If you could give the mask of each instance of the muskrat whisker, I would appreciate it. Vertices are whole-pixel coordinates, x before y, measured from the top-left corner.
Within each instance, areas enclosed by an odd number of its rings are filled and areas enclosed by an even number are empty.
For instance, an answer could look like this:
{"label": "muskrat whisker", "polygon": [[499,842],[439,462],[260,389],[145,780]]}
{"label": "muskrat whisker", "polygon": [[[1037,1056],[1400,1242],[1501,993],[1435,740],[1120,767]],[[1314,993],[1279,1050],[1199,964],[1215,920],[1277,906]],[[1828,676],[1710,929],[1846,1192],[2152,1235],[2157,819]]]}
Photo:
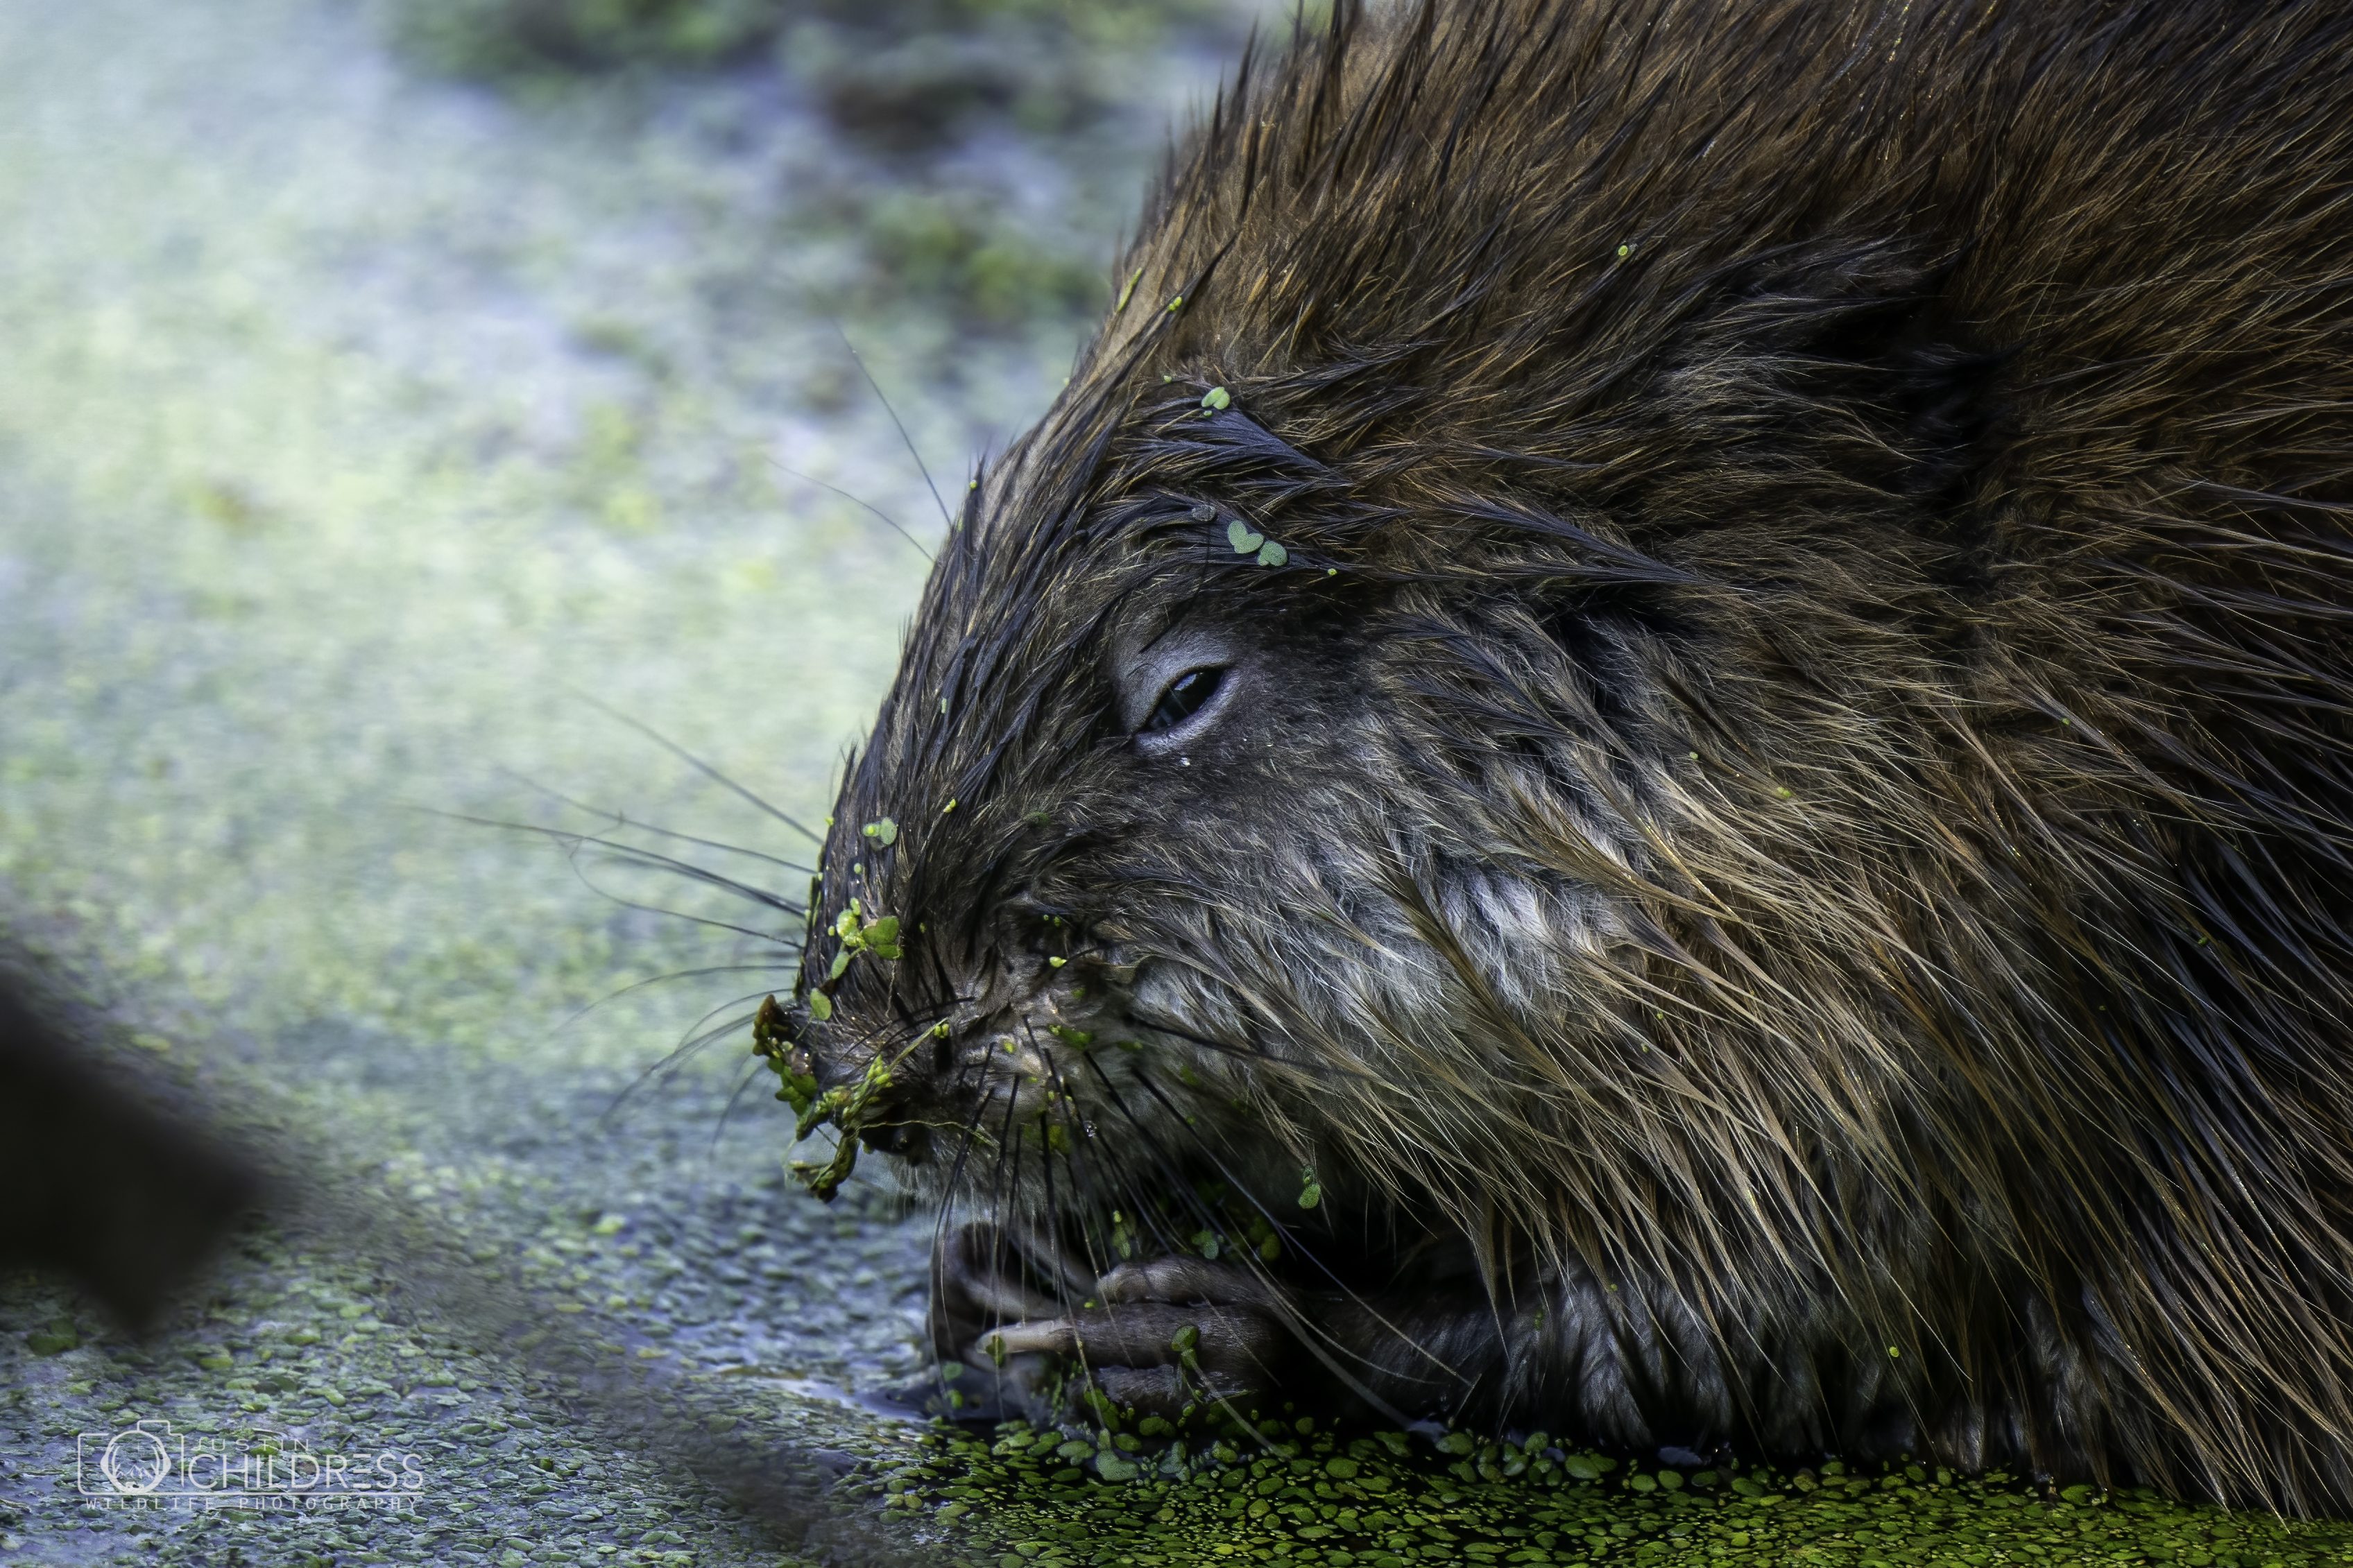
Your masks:
{"label": "muskrat whisker", "polygon": [[[1050,1142],[1041,1135],[1039,1164],[1046,1215],[1059,1217],[1061,1213],[1061,1205],[1057,1202],[1053,1174],[1053,1151]],[[1067,1292],[1060,1292],[1066,1306],[1068,1301]],[[1044,1121],[1042,1117],[1040,1122],[1041,1134]]]}
{"label": "muskrat whisker", "polygon": [[[1089,1270],[1086,1285],[1078,1294],[1082,1302],[1092,1300],[1091,1291],[1105,1271],[1095,1253],[1089,1207],[1082,1190],[1070,1215],[1077,1220],[1078,1240]],[[1063,1205],[1057,1201],[1053,1171],[1055,1150],[1044,1131],[1056,1109],[1050,1100],[1039,1120],[1039,1167],[1047,1215],[1064,1218]],[[1074,1336],[1073,1344],[1082,1383],[1092,1391],[1107,1398],[1094,1372],[1084,1336]],[[1060,1258],[1065,1266],[1056,1275],[1057,1294],[1066,1314],[1080,1309],[1072,1301],[1067,1276],[1067,1258]],[[1078,1140],[1066,1135],[1063,1157],[1074,1184],[1082,1184],[1078,1166],[1072,1156]],[[1035,1040],[1035,1029],[1024,1025],[1046,1066],[1049,1080],[1059,1087],[1062,1081],[1044,1047]],[[1060,1255],[1067,1251],[1067,1231],[1058,1224],[1050,1237]]]}
{"label": "muskrat whisker", "polygon": [[819,487],[861,508],[882,521],[923,556],[927,563],[935,559],[933,553],[892,516],[864,498],[819,478],[792,468],[771,457],[770,465],[788,476]]}
{"label": "muskrat whisker", "polygon": [[[1079,1055],[1101,1083],[1112,1106],[1134,1129],[1170,1194],[1174,1194],[1206,1227],[1220,1227],[1222,1218],[1200,1199],[1180,1162],[1171,1155],[1153,1131],[1127,1105],[1098,1062],[1083,1052]],[[1159,1240],[1171,1251],[1180,1250],[1184,1238],[1166,1228],[1164,1200],[1139,1198],[1139,1215]]]}
{"label": "muskrat whisker", "polygon": [[[581,855],[592,847],[615,862],[647,869],[670,871],[690,880],[702,882],[799,920],[807,915],[806,906],[702,867],[635,846],[591,833],[427,808],[416,808],[446,819],[549,838],[560,844],[577,871]],[[600,896],[618,898],[588,883]]]}
{"label": "muskrat whisker", "polygon": [[[687,1058],[746,1027],[754,1015],[741,1014],[714,1025],[683,1040],[670,1052],[649,1071],[675,1071]],[[774,992],[764,989],[737,996],[707,1010],[697,1022],[712,1017],[727,1007],[765,999]]]}
{"label": "muskrat whisker", "polygon": [[575,690],[575,695],[607,716],[640,733],[757,809],[821,846],[823,836],[784,812],[657,731],[588,693]]}
{"label": "muskrat whisker", "polygon": [[[720,1002],[708,1008],[687,1026],[686,1034],[691,1034],[717,1014],[726,1008],[762,1000],[774,994],[774,988],[764,988]],[[708,1043],[711,1036],[707,1033],[691,1043],[682,1043],[659,1063],[656,1064],[657,1068],[668,1067],[681,1058],[684,1053]]]}
{"label": "muskrat whisker", "polygon": [[598,807],[565,794],[525,774],[501,767],[500,773],[553,800],[585,814],[607,818],[617,828],[629,828],[762,861],[801,875],[814,874],[814,868],[753,848],[711,839],[631,818],[617,809]]}
{"label": "muskrat whisker", "polygon": [[953,530],[955,521],[914,443],[887,395],[860,354],[839,320],[831,322],[845,349],[892,421],[939,510],[944,525]]}
{"label": "muskrat whisker", "polygon": [[710,977],[721,974],[789,972],[793,967],[790,962],[782,960],[773,963],[713,965],[670,972],[643,978],[621,986],[576,1009],[549,1029],[543,1038],[552,1038],[596,1010],[637,991],[656,985],[688,979]]}
{"label": "muskrat whisker", "polygon": [[[963,1135],[959,1140],[951,1167],[941,1187],[942,1200],[934,1237],[934,1256],[944,1241],[947,1221],[976,1139],[980,1137],[979,1126],[989,1103],[984,1091],[990,1063],[984,1058],[979,1065],[980,1082],[973,1098],[973,1108],[970,1115],[961,1125]],[[963,1076],[960,1072],[956,1087],[962,1088]]]}
{"label": "muskrat whisker", "polygon": [[[1149,1127],[1121,1098],[1106,1076],[1095,1068],[1113,1106],[1147,1145],[1171,1191],[1177,1194],[1184,1207],[1202,1229],[1222,1235],[1229,1230],[1228,1218],[1201,1197],[1193,1180],[1184,1174],[1181,1163],[1164,1147]],[[1181,1251],[1188,1237],[1170,1233],[1165,1227],[1165,1205],[1155,1203],[1150,1209],[1156,1231],[1172,1251]],[[1271,1283],[1271,1276],[1267,1274],[1254,1252],[1245,1248],[1250,1267]],[[1278,1232],[1279,1238],[1290,1242],[1288,1234]]]}
{"label": "muskrat whisker", "polygon": [[1236,1046],[1190,1032],[1183,1027],[1145,1016],[1131,1006],[1123,1010],[1122,1020],[1240,1060],[1314,1074],[1320,1073],[1379,1081],[1378,1074],[1349,1063],[1308,1061],[1275,1055],[1261,1047]]}
{"label": "muskrat whisker", "polygon": [[940,1019],[923,1024],[908,1016],[887,1022],[852,1038],[849,1044],[857,1050],[871,1049],[878,1061],[888,1052],[894,1052],[883,1065],[885,1071],[895,1071],[929,1035]]}
{"label": "muskrat whisker", "polygon": [[[1227,1168],[1204,1142],[1200,1151],[1229,1186],[1253,1207],[1284,1242],[1325,1276],[1345,1296],[1401,1342],[1459,1382],[1463,1375],[1407,1331],[1398,1327],[1330,1268],[1313,1248],[1303,1245],[1259,1198],[1254,1191]],[[1293,1310],[1285,1312],[1286,1320],[1324,1363],[1384,1415],[1406,1424],[1406,1419],[1343,1369],[1312,1342],[1315,1339],[1329,1339],[1323,1329]],[[1182,1125],[1182,1115],[1145,1072],[1139,1070],[1135,1079]],[[1334,1342],[1335,1346],[1371,1368],[1371,1360]]]}
{"label": "muskrat whisker", "polygon": [[[946,1022],[946,1012],[930,1021],[915,1017],[915,1013],[902,1011],[896,1020],[888,1020],[851,1040],[857,1049],[872,1046],[876,1060],[881,1060],[884,1072],[895,1072],[928,1039],[932,1039],[932,1030]],[[948,1012],[964,1003],[958,1000],[948,1005]]]}
{"label": "muskrat whisker", "polygon": [[599,1129],[609,1129],[614,1119],[638,1092],[658,1077],[666,1079],[685,1058],[748,1026],[757,1015],[744,1012],[684,1042],[661,1059],[648,1068],[614,1097],[599,1118]]}
{"label": "muskrat whisker", "polygon": [[[1126,1104],[1107,1075],[1092,1058],[1082,1057],[1101,1082],[1111,1105],[1133,1128],[1153,1159],[1164,1182],[1205,1229],[1219,1232],[1226,1231],[1226,1217],[1202,1200],[1178,1161],[1167,1152],[1151,1128]],[[1185,1238],[1166,1230],[1165,1201],[1145,1200],[1139,1213],[1170,1251],[1180,1251]],[[1276,1283],[1252,1251],[1244,1249],[1250,1267],[1270,1284]],[[1293,1239],[1277,1226],[1278,1237],[1284,1240]]]}
{"label": "muskrat whisker", "polygon": [[756,1057],[746,1063],[718,1117],[706,1152],[706,1158],[715,1157],[721,1139],[732,1113],[754,1081],[765,1070],[764,1063]]}
{"label": "muskrat whisker", "polygon": [[[1016,1092],[1007,1095],[1004,1119],[1000,1128],[997,1154],[991,1164],[988,1211],[1000,1215],[1006,1211],[1001,1196],[1008,1191],[1018,1194],[1019,1150],[1013,1130],[1018,1099],[1018,1087]],[[1008,1182],[1007,1168],[1009,1161],[1014,1168]]]}
{"label": "muskrat whisker", "polygon": [[[1082,1160],[1080,1153],[1087,1142],[1084,1118],[1080,1116],[1068,1080],[1056,1063],[1050,1047],[1035,1038],[1034,1027],[1029,1030],[1060,1099],[1059,1106],[1049,1104],[1048,1114],[1059,1114],[1063,1123],[1068,1146],[1062,1152],[1080,1202],[1078,1213],[1082,1239],[1092,1271],[1098,1279],[1106,1270],[1096,1247],[1095,1225],[1106,1209],[1099,1210],[1094,1199],[1093,1163],[1091,1156]],[[1053,1151],[1050,1142],[1047,1151],[1050,1160]]]}
{"label": "muskrat whisker", "polygon": [[940,1187],[944,1205],[955,1198],[974,1142],[987,1137],[979,1129],[988,1105],[987,1078],[993,1065],[990,1058],[985,1056],[962,1061],[949,1087],[949,1103],[958,1103],[966,1097],[968,1085],[972,1111],[958,1126],[960,1132],[955,1158]]}
{"label": "muskrat whisker", "polygon": [[[803,948],[801,938],[758,931],[731,922],[627,899],[596,884],[581,865],[576,852],[567,853],[567,861],[578,880],[593,892],[623,909],[667,917],[753,939],[788,952],[797,953]],[[782,912],[795,912],[780,905]]]}
{"label": "muskrat whisker", "polygon": [[750,1025],[757,1013],[743,1014],[699,1033],[694,1032],[706,1021],[726,1008],[765,997],[773,993],[765,988],[717,1004],[704,1012],[687,1029],[679,1045],[644,1070],[613,1099],[599,1120],[599,1126],[608,1128],[612,1120],[640,1089],[658,1077],[668,1077],[693,1055]]}
{"label": "muskrat whisker", "polygon": [[806,918],[807,905],[698,865],[634,846],[597,837],[583,837],[580,842],[582,852],[592,851],[609,862],[639,869],[668,872],[687,880],[706,885],[797,919]]}

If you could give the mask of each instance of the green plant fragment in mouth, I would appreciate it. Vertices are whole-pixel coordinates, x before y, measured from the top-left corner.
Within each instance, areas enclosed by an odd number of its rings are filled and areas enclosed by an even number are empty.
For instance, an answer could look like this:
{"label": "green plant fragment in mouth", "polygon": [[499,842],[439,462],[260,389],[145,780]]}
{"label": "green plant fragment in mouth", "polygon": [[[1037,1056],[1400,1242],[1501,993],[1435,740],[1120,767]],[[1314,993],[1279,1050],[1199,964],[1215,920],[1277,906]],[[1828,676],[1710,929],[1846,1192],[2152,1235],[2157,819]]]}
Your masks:
{"label": "green plant fragment in mouth", "polygon": [[[898,1059],[873,1058],[857,1081],[821,1091],[806,1051],[791,1038],[788,1018],[773,995],[765,998],[754,1016],[753,1054],[765,1061],[781,1081],[777,1098],[793,1107],[797,1116],[795,1142],[805,1141],[820,1127],[831,1123],[839,1134],[831,1158],[823,1163],[792,1161],[790,1169],[814,1196],[829,1203],[856,1167],[860,1132],[872,1123],[875,1103],[892,1085],[892,1070]],[[811,992],[813,1016],[829,1016],[830,1007],[819,1014],[813,1004],[824,999],[822,992]]]}

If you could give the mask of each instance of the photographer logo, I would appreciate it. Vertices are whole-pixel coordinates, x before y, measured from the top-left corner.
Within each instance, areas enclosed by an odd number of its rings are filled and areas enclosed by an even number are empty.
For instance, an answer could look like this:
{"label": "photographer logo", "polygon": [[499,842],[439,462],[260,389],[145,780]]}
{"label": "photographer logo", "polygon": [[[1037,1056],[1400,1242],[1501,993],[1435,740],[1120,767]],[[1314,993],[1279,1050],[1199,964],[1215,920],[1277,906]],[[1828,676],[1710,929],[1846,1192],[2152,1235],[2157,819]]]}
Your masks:
{"label": "photographer logo", "polygon": [[315,1452],[298,1436],[260,1432],[235,1439],[176,1431],[169,1421],[139,1418],[121,1430],[78,1435],[75,1481],[88,1506],[109,1509],[245,1510],[299,1512],[415,1511],[427,1489],[421,1455],[389,1446],[364,1450]]}

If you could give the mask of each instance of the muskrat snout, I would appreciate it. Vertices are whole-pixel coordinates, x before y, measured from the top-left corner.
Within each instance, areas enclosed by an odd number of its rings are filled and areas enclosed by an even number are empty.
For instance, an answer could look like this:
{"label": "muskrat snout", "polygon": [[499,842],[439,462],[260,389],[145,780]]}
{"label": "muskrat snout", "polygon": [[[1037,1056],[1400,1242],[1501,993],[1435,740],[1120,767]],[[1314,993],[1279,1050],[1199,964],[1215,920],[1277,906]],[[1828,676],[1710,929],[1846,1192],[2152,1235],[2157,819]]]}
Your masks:
{"label": "muskrat snout", "polygon": [[780,1079],[776,1098],[791,1105],[797,1116],[797,1142],[829,1122],[838,1133],[833,1159],[822,1165],[797,1163],[794,1168],[818,1197],[829,1199],[852,1169],[860,1145],[915,1159],[921,1154],[921,1129],[907,1121],[908,1085],[896,1069],[913,1052],[912,1047],[890,1056],[856,1048],[856,1038],[828,1026],[831,1005],[818,1002],[823,993],[811,993],[811,997],[786,1006],[769,995],[754,1016],[753,1055],[765,1060]]}

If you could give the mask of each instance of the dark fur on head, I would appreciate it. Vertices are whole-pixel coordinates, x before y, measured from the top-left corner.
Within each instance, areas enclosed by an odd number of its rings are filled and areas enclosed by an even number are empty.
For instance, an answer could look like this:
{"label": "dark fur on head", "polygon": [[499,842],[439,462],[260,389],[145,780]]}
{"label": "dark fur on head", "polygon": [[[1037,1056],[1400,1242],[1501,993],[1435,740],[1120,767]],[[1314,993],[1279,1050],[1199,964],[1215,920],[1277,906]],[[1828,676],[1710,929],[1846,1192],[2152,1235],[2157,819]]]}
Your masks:
{"label": "dark fur on head", "polygon": [[[1128,292],[1050,414],[978,483],[937,563],[894,689],[842,792],[814,926],[898,916],[902,958],[811,943],[793,1037],[822,1085],[876,1084],[859,1128],[1015,1238],[1012,1262],[956,1284],[974,1320],[1060,1317],[1016,1343],[1072,1347],[1130,1390],[1195,1386],[1145,1340],[1201,1299],[1271,1318],[1292,1338],[1235,1336],[1287,1388],[1620,1442],[2010,1463],[2313,1510],[2353,1505],[2353,1126],[2347,1026],[2353,1005],[2353,10],[2306,4],[2019,0],[1500,0],[1358,14],[1249,64],[1176,161],[1124,269]],[[1273,1223],[1260,1292],[1219,1287],[1197,1237]],[[1153,728],[1167,683],[1195,668],[1223,671],[1200,710]],[[1080,1300],[1124,1257],[1131,1336]]]}

